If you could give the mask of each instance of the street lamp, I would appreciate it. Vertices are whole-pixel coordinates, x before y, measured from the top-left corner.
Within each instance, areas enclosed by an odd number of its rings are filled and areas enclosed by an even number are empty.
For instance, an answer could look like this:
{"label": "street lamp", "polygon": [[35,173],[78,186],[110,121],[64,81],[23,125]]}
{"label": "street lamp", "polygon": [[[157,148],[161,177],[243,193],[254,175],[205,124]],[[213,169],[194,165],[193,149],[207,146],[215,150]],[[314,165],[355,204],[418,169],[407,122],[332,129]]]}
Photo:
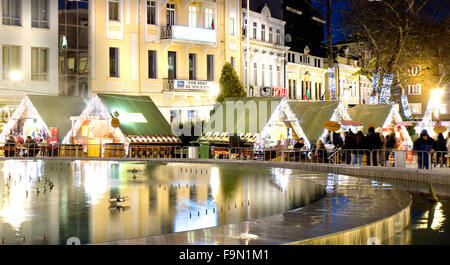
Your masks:
{"label": "street lamp", "polygon": [[438,119],[439,117],[441,101],[442,95],[443,97],[444,92],[442,89],[438,88],[431,90],[430,98],[430,102],[432,107],[434,111],[434,116]]}
{"label": "street lamp", "polygon": [[10,79],[15,82],[16,82],[22,79],[22,73],[16,70],[14,70],[10,72]]}

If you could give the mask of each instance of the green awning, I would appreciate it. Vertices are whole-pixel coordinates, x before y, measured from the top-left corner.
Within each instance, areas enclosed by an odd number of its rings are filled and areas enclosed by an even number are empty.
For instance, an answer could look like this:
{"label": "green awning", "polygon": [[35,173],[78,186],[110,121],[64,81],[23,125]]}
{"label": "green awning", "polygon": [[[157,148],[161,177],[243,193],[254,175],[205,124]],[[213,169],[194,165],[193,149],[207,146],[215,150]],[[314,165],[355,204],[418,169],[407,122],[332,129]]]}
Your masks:
{"label": "green awning", "polygon": [[288,106],[291,110],[295,116],[298,121],[300,126],[305,134],[310,143],[315,143],[319,138],[322,134],[324,130],[323,124],[331,119],[339,104],[339,102],[335,101],[287,101]]}
{"label": "green awning", "polygon": [[72,122],[70,119],[71,116],[79,116],[82,112],[85,107],[84,99],[82,97],[66,96],[57,96],[27,95],[39,115],[50,130],[51,127],[58,127],[58,142],[62,141],[72,127]]}
{"label": "green awning", "polygon": [[[214,132],[236,134],[259,133],[263,130],[276,108],[281,102],[282,98],[266,97],[258,97],[256,98],[228,98],[216,107],[215,111],[210,120],[205,127],[203,133]],[[233,114],[230,121],[234,121],[234,124],[227,124],[227,115],[232,112]]]}
{"label": "green awning", "polygon": [[363,131],[364,133],[368,133],[368,126],[372,121],[375,125],[375,128],[382,127],[388,116],[393,106],[392,104],[361,104],[347,110],[352,120],[356,121],[360,121],[362,126],[364,126]]}
{"label": "green awning", "polygon": [[168,135],[173,136],[171,127],[158,108],[149,96],[135,96],[111,94],[97,94],[103,104],[108,110],[111,116],[116,118],[116,114],[120,115],[117,117],[120,121],[120,129],[124,135]]}

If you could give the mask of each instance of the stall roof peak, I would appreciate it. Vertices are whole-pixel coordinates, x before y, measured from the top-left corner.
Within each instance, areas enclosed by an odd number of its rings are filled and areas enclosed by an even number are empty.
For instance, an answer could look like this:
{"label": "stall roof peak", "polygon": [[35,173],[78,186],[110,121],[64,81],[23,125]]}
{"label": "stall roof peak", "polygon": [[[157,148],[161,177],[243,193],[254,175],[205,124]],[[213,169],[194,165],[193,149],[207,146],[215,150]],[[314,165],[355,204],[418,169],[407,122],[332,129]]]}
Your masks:
{"label": "stall roof peak", "polygon": [[171,127],[151,98],[148,96],[123,95],[117,94],[97,94],[97,96],[101,101],[108,111],[111,117],[115,117],[116,112],[121,113],[133,114],[138,115],[143,118],[141,122],[135,122],[126,120],[119,114],[118,118],[120,121],[120,129],[124,135],[173,135]]}

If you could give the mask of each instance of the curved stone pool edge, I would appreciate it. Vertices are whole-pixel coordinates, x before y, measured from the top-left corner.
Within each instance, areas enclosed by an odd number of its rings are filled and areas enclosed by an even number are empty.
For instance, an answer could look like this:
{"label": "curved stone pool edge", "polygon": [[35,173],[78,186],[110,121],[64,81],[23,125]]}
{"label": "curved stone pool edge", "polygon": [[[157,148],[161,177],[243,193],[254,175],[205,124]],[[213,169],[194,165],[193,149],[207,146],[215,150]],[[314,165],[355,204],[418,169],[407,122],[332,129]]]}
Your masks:
{"label": "curved stone pool edge", "polygon": [[[331,208],[324,212],[323,203],[332,203],[343,195],[337,194],[330,194],[318,201],[301,208],[290,211],[286,213],[243,222],[236,224],[230,224],[222,226],[169,234],[101,243],[102,244],[154,244],[158,245],[171,244],[223,244],[228,245],[251,244],[310,244],[319,245],[324,244],[329,245],[366,244],[369,238],[375,243],[384,241],[402,230],[409,224],[412,199],[408,192],[394,189],[369,189],[372,185],[370,180],[361,178],[351,177],[350,181],[358,184],[358,189],[363,187],[375,194],[365,197],[359,202],[355,209],[342,207],[338,209]],[[246,166],[257,165],[300,169],[294,164],[263,162],[215,160],[190,159],[182,160],[177,159],[172,161],[162,160],[151,160],[155,162],[192,163],[241,164]],[[321,221],[328,219],[328,224],[324,225]],[[360,196],[350,196],[346,198],[354,199]],[[351,185],[349,185],[349,193],[352,193]],[[372,212],[364,210],[370,208]],[[323,179],[314,181],[323,182]]]}

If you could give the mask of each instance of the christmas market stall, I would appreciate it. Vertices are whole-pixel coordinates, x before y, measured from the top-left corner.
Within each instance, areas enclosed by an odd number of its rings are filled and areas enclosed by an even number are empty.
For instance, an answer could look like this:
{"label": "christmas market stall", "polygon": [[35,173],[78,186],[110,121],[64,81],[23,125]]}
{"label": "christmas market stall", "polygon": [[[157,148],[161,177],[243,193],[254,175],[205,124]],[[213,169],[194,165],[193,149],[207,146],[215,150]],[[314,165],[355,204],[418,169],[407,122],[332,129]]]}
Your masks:
{"label": "christmas market stall", "polygon": [[[28,95],[22,99],[21,103],[17,107],[8,122],[4,127],[0,135],[0,141],[5,144],[4,151],[6,156],[16,156],[20,153],[26,156],[35,156],[42,150],[41,155],[50,155],[55,156],[59,155],[59,146],[62,142],[63,138],[72,127],[70,116],[79,116],[85,106],[84,100],[80,97],[60,96],[56,96]],[[47,148],[47,152],[43,151]]]}
{"label": "christmas market stall", "polygon": [[367,135],[369,127],[380,128],[384,136],[393,133],[395,133],[397,141],[397,149],[405,150],[413,145],[412,140],[406,128],[408,126],[412,126],[412,122],[404,122],[399,112],[399,105],[395,104],[361,104],[349,109],[348,110],[350,116],[353,121],[358,121],[362,124],[358,129],[362,130]]}
{"label": "christmas market stall", "polygon": [[[215,147],[214,156],[219,157],[229,155],[230,147],[234,148],[241,147],[252,149],[260,137],[261,133],[275,110],[283,99],[276,97],[256,97],[254,98],[226,98],[220,105],[216,106],[215,110],[209,121],[206,125],[203,131],[204,135],[200,138],[200,142],[206,142]],[[274,141],[286,139],[286,135],[279,134],[273,135],[278,138],[272,140]]]}
{"label": "christmas market stall", "polygon": [[149,96],[135,96],[111,94],[97,94],[89,103],[79,117],[77,117],[72,130],[65,136],[64,141],[70,141],[87,146],[87,154],[91,157],[122,157],[126,155],[130,157],[161,158],[167,158],[174,157],[174,153],[177,146],[181,143],[179,139],[172,134],[171,127]]}
{"label": "christmas market stall", "polygon": [[[304,138],[305,146],[309,147],[315,144],[317,140],[322,139],[325,137],[328,131],[324,129],[323,124],[328,121],[334,121],[341,124],[341,121],[348,121],[350,118],[343,104],[336,101],[314,101],[284,100],[272,116],[263,132],[263,136],[265,136],[272,133],[273,127],[283,128],[291,132],[287,134],[294,140]],[[347,128],[343,125],[341,128],[343,130]]]}

